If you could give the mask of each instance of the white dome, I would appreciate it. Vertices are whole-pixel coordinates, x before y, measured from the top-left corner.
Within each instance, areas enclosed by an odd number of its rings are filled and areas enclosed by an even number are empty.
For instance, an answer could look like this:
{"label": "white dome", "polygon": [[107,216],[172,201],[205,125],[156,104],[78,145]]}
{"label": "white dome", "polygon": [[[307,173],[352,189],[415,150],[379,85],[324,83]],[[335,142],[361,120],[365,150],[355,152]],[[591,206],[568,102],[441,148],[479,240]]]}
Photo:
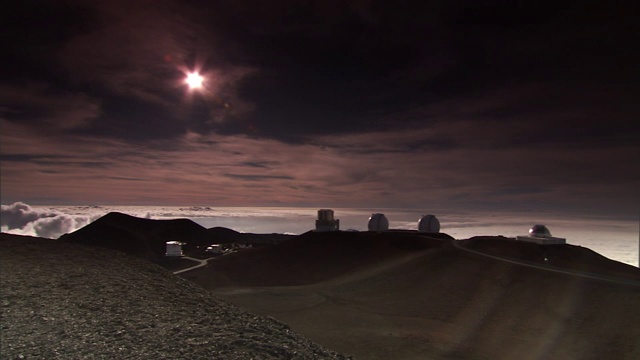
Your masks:
{"label": "white dome", "polygon": [[419,220],[418,227],[419,232],[432,233],[439,233],[440,231],[440,224],[437,218],[433,215],[425,215]]}
{"label": "white dome", "polygon": [[543,225],[537,224],[532,227],[529,231],[529,235],[535,237],[551,237],[551,234],[547,227]]}
{"label": "white dome", "polygon": [[389,226],[389,223],[385,215],[380,213],[373,213],[369,219],[368,224],[368,230],[371,231],[383,231],[388,230]]}

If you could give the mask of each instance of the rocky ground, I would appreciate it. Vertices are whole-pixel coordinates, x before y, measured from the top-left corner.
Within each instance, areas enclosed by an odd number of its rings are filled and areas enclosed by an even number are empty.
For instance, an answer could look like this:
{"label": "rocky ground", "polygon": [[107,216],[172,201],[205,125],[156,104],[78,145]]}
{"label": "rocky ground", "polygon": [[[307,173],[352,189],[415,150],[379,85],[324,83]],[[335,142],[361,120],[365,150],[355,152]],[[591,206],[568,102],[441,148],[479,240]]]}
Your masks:
{"label": "rocky ground", "polygon": [[346,357],[322,347],[290,330],[288,326],[272,318],[253,315],[215,297],[201,288],[151,263],[111,250],[55,241],[2,234],[0,238],[0,300],[2,320],[0,327],[1,345],[0,352],[2,359],[133,359],[342,359]]}

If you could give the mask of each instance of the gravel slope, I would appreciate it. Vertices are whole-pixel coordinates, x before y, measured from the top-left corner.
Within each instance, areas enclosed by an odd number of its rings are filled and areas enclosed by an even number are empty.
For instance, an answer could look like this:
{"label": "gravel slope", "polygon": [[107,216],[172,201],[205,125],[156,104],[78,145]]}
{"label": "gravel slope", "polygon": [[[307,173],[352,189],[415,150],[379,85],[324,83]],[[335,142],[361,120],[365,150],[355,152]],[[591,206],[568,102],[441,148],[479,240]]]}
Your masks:
{"label": "gravel slope", "polygon": [[153,264],[110,250],[41,239],[1,234],[0,239],[0,300],[2,320],[0,325],[1,359],[114,359],[320,359],[345,359],[341,355],[326,349],[291,331],[287,325],[270,318],[253,315],[215,297],[208,292]]}

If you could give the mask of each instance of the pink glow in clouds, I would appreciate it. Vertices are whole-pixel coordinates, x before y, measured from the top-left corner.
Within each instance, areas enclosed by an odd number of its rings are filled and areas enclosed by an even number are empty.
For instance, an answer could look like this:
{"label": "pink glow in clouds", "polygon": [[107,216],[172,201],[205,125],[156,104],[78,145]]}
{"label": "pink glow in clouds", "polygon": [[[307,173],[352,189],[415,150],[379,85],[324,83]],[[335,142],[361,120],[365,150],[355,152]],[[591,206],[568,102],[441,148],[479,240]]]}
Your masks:
{"label": "pink glow in clouds", "polygon": [[2,199],[54,203],[63,198],[65,203],[166,204],[223,204],[228,206],[333,204],[341,206],[413,207],[429,204],[442,208],[487,208],[579,211],[584,208],[608,208],[610,214],[633,214],[637,209],[629,176],[611,172],[591,171],[594,159],[608,158],[612,169],[623,169],[634,149],[623,146],[600,150],[581,148],[560,152],[552,147],[499,149],[481,147],[443,149],[417,148],[409,152],[406,148],[416,141],[447,137],[455,141],[465,141],[447,133],[456,133],[457,123],[407,131],[403,130],[317,138],[305,144],[288,144],[274,140],[235,136],[187,134],[175,140],[171,146],[161,143],[147,142],[142,146],[132,143],[70,135],[61,138],[30,132],[23,125],[4,122],[1,136],[2,155],[34,158],[29,162],[15,162],[2,169]]}

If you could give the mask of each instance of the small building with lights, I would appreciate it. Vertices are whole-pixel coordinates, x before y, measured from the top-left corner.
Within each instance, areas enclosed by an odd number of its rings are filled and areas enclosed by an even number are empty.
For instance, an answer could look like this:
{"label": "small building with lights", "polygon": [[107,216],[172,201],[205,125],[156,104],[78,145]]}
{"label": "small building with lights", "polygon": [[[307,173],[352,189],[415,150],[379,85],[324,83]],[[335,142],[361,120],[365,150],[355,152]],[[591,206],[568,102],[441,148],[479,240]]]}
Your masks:
{"label": "small building with lights", "polygon": [[223,250],[222,245],[218,244],[212,244],[206,248],[206,252],[214,254],[222,254],[223,252]]}
{"label": "small building with lights", "polygon": [[182,245],[184,244],[178,241],[168,241],[170,242],[166,242],[166,251],[165,256],[168,257],[181,257],[183,256]]}

